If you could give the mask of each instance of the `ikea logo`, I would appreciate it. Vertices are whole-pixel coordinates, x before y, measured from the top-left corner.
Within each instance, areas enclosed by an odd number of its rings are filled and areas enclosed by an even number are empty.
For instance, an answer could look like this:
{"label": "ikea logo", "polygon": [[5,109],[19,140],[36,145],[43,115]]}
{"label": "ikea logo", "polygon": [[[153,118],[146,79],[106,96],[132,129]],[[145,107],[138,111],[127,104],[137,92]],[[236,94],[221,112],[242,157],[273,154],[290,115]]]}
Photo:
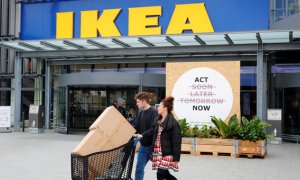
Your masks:
{"label": "ikea logo", "polygon": [[[191,31],[194,33],[215,32],[213,28],[207,13],[204,3],[196,3],[194,4],[184,4],[176,5],[167,27],[166,34],[181,34],[185,31]],[[80,12],[80,38],[92,38],[100,36],[103,37],[111,37],[122,36],[115,22],[123,9],[118,8],[116,9],[104,9],[99,17],[99,10],[89,10]],[[162,35],[162,29],[159,23],[159,19],[163,14],[162,6],[151,6],[147,7],[140,7],[128,8],[128,36],[157,35]],[[56,14],[56,39],[73,38],[74,12],[60,12]]]}

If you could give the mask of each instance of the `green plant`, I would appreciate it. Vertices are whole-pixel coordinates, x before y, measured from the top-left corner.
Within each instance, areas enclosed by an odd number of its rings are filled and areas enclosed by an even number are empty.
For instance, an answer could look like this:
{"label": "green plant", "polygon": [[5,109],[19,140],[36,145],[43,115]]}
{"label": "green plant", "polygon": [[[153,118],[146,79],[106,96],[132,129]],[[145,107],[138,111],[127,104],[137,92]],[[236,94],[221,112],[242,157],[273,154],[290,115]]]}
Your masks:
{"label": "green plant", "polygon": [[242,117],[242,121],[240,127],[239,138],[243,140],[256,141],[260,140],[264,140],[267,138],[265,132],[265,128],[270,126],[270,124],[262,122],[260,118],[256,117],[255,116],[252,120],[248,120],[246,117]]}
{"label": "green plant", "polygon": [[198,127],[198,131],[197,134],[193,134],[195,135],[199,138],[212,138],[217,136],[217,131],[216,133],[215,129],[210,126],[208,127],[207,125],[203,125],[200,129]]}
{"label": "green plant", "polygon": [[189,123],[187,123],[185,117],[184,119],[180,119],[178,122],[180,127],[182,136],[185,137],[194,137],[193,132],[191,130]]}
{"label": "green plant", "polygon": [[193,125],[195,126],[192,128],[192,134],[194,137],[198,137],[198,135],[200,131],[199,127],[197,125]]}
{"label": "green plant", "polygon": [[236,115],[233,115],[230,119],[228,123],[228,125],[221,119],[214,116],[211,117],[211,121],[213,122],[216,127],[215,129],[220,137],[225,138],[234,138],[238,137],[240,129],[238,119]]}

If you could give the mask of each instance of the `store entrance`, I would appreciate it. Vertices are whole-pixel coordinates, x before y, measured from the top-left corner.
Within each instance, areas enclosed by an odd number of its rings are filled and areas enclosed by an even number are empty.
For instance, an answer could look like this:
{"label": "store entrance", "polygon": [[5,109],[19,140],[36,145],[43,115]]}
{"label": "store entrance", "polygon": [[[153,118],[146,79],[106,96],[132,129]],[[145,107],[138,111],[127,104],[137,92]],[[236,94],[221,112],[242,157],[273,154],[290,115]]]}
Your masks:
{"label": "store entrance", "polygon": [[295,87],[293,88],[284,88],[284,113],[283,132],[285,134],[296,135],[300,135],[300,89],[299,87]]}
{"label": "store entrance", "polygon": [[69,117],[69,130],[87,130],[91,125],[108,106],[112,105],[114,101],[117,101],[119,106],[122,106],[126,109],[126,113],[129,113],[130,108],[135,106],[134,96],[138,91],[138,87],[132,86],[117,86],[113,87],[109,86],[94,87],[90,87],[70,86],[69,89],[69,113],[68,111]]}

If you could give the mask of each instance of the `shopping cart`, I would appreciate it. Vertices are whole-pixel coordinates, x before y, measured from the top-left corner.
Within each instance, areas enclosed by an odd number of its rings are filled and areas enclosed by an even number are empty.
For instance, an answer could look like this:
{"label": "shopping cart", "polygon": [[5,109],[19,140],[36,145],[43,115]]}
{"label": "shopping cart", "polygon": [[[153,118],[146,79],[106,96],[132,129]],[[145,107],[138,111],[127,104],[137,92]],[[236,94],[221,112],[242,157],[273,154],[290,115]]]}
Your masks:
{"label": "shopping cart", "polygon": [[131,176],[133,163],[135,154],[135,150],[134,139],[129,142],[119,147],[110,150],[93,153],[85,156],[75,155],[77,154],[71,154],[71,175],[73,180],[132,180]]}

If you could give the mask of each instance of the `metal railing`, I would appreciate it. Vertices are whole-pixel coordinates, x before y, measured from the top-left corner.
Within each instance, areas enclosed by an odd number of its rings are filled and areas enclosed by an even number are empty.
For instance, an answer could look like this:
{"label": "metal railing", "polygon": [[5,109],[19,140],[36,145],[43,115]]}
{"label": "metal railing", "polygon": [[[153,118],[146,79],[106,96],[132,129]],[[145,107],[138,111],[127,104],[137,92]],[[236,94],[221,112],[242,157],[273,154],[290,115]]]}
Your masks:
{"label": "metal railing", "polygon": [[300,135],[296,135],[286,134],[282,134],[282,140],[292,141],[296,141],[297,143],[298,145],[300,140]]}

